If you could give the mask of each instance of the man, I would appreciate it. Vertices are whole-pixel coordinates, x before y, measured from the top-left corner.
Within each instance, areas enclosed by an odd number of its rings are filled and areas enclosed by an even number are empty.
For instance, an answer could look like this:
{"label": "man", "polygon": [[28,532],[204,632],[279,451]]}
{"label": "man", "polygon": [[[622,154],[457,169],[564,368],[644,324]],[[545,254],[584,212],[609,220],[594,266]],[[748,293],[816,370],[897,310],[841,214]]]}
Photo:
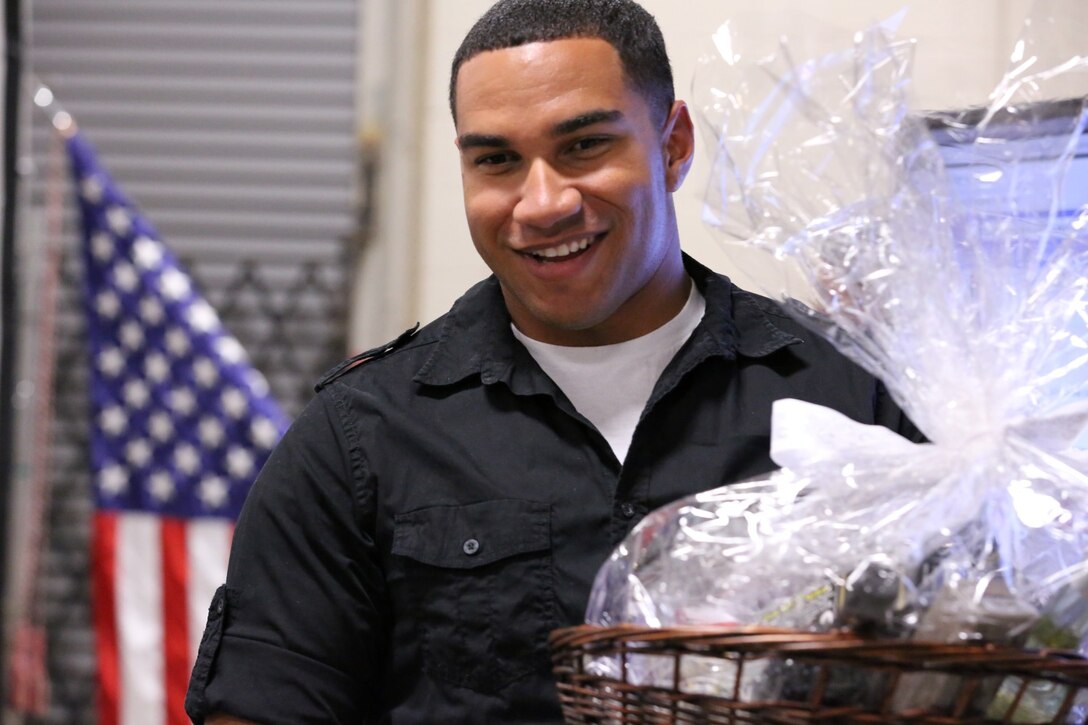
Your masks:
{"label": "man", "polygon": [[654,19],[630,0],[502,0],[472,27],[453,63],[450,89],[470,235],[494,276],[471,289],[443,318],[328,376],[260,475],[238,524],[227,582],[214,601],[187,702],[194,720],[218,723],[258,722],[525,723],[560,720],[546,645],[549,630],[581,622],[595,571],[645,513],[678,497],[771,470],[768,443],[771,401],[793,396],[834,407],[863,422],[899,426],[902,418],[869,377],[762,299],[742,291],[682,255],[671,195],[685,179],[695,144],[687,105],[674,99],[668,60]]}

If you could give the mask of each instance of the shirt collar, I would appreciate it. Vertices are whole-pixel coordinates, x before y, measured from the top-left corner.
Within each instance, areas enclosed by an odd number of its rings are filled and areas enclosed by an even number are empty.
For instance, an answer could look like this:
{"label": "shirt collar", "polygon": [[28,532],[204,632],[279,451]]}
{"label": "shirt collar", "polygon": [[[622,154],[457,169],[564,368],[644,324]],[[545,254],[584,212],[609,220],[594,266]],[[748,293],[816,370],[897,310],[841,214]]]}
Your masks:
{"label": "shirt collar", "polygon": [[[473,287],[456,302],[441,324],[437,346],[414,377],[417,382],[430,385],[452,385],[477,374],[485,385],[504,381],[512,388],[524,394],[551,392],[552,385],[510,330],[510,320],[497,278],[492,276]],[[706,313],[677,360],[686,370],[709,357],[719,356],[727,359],[763,357],[802,340],[776,325],[776,318],[782,315],[778,307],[766,299],[739,289],[726,278],[715,273],[685,254],[685,268],[706,299]]]}

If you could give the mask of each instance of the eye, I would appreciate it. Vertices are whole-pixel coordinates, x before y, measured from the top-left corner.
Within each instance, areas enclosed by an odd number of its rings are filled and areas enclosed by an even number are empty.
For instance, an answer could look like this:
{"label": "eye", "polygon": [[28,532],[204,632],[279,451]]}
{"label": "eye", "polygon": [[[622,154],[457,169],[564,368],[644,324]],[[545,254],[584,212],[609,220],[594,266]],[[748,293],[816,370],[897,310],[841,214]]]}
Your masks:
{"label": "eye", "polygon": [[473,159],[473,165],[487,171],[494,171],[506,166],[516,161],[518,157],[514,153],[507,151],[488,153],[478,156]]}
{"label": "eye", "polygon": [[571,144],[569,148],[571,153],[581,158],[591,158],[605,151],[612,140],[610,136],[590,136],[578,139]]}

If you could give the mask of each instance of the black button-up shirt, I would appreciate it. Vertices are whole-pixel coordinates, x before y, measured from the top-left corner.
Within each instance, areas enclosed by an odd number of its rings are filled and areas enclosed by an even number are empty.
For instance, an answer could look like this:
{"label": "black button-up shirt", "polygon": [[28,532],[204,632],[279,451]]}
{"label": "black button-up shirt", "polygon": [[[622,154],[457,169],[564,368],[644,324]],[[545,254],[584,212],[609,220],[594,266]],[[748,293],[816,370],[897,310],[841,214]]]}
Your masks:
{"label": "black button-up shirt", "polygon": [[577,411],[513,336],[496,279],[476,285],[443,317],[389,351],[329,381],[298,418],[261,472],[238,521],[226,585],[217,596],[190,687],[189,708],[197,717],[219,711],[267,723],[530,723],[560,721],[545,641],[551,629],[581,622],[596,570],[646,512],[686,495],[772,470],[768,452],[771,403],[790,396],[832,407],[859,421],[913,432],[873,379],[764,299],[745,292],[687,258],[686,267],[708,302],[703,320],[660,377],[636,428],[628,456],[621,466],[603,436]]}

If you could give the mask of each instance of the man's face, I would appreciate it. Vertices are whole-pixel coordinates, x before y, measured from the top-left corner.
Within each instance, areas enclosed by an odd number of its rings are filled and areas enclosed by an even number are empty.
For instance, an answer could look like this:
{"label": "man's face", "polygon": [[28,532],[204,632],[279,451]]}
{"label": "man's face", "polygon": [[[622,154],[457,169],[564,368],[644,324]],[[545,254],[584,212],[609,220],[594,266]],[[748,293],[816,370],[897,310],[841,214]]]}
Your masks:
{"label": "man's face", "polygon": [[693,148],[693,129],[685,105],[676,102],[663,126],[654,121],[646,100],[626,82],[619,56],[608,42],[593,38],[572,38],[481,53],[462,64],[456,82],[457,145],[460,150],[465,207],[471,235],[479,254],[500,280],[507,307],[516,326],[529,337],[560,345],[601,345],[627,340],[655,329],[677,313],[687,298],[689,284],[681,262],[675,216],[670,195],[679,186],[688,169]]}

